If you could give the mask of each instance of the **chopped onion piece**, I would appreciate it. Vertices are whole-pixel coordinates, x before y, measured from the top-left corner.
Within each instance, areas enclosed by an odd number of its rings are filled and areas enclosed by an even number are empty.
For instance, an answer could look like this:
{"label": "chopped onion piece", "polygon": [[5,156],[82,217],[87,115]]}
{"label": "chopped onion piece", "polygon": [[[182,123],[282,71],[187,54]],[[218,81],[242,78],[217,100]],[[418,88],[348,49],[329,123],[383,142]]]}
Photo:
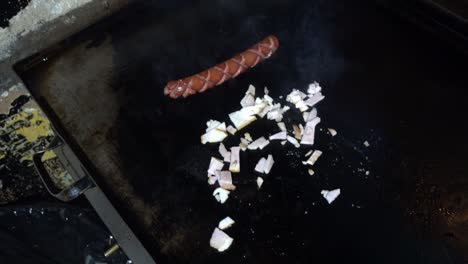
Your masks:
{"label": "chopped onion piece", "polygon": [[268,155],[267,159],[266,159],[262,157],[258,162],[255,168],[255,171],[261,173],[269,174],[274,163],[273,157],[272,155]]}
{"label": "chopped onion piece", "polygon": [[226,129],[226,124],[215,120],[210,120],[207,122],[207,126],[206,133],[201,136],[201,140],[202,144],[220,142],[224,140],[227,136]]}
{"label": "chopped onion piece", "polygon": [[319,92],[314,95],[306,100],[305,103],[308,106],[312,107],[325,98],[320,92]]}
{"label": "chopped onion piece", "polygon": [[216,120],[211,120],[210,118],[210,120],[206,122],[206,126],[207,126],[206,132],[210,130],[215,128],[216,127],[222,123]]}
{"label": "chopped onion piece", "polygon": [[230,157],[231,153],[225,148],[224,144],[220,143],[219,149],[218,149],[221,156],[223,157],[225,163],[226,162],[230,162]]}
{"label": "chopped onion piece", "polygon": [[293,91],[289,94],[287,95],[286,100],[288,102],[293,103],[291,104],[295,104],[300,101],[301,101],[307,97],[307,95],[299,90],[293,89]]}
{"label": "chopped onion piece", "polygon": [[229,125],[226,130],[228,130],[226,131],[232,135],[234,135],[237,131],[235,128],[230,125]]}
{"label": "chopped onion piece", "polygon": [[253,150],[259,149],[263,149],[265,147],[269,144],[269,141],[263,137],[260,137],[248,145],[248,149]]}
{"label": "chopped onion piece", "polygon": [[247,146],[251,143],[247,140],[248,139],[242,138],[240,139],[241,143],[242,144],[246,146]]}
{"label": "chopped onion piece", "polygon": [[[205,132],[209,132],[211,130],[219,127],[222,123],[216,120],[209,120],[208,122],[207,120],[206,126],[207,124],[207,128]],[[222,128],[221,126],[219,130],[222,130]]]}
{"label": "chopped onion piece", "polygon": [[244,136],[244,138],[250,142],[254,141],[253,140],[250,134],[249,133],[245,133]]}
{"label": "chopped onion piece", "polygon": [[223,156],[224,162],[230,162],[231,152],[227,152],[227,154],[224,158]]}
{"label": "chopped onion piece", "polygon": [[293,137],[289,136],[287,136],[287,141],[294,145],[296,148],[299,148],[300,146],[299,142]]}
{"label": "chopped onion piece", "polygon": [[322,154],[322,151],[318,150],[315,150],[311,155],[309,159],[305,162],[305,164],[314,165],[315,163]]}
{"label": "chopped onion piece", "polygon": [[308,90],[307,91],[309,95],[313,95],[321,91],[322,89],[318,82],[314,82],[314,83],[309,84]]}
{"label": "chopped onion piece", "polygon": [[314,171],[311,169],[309,169],[308,172],[311,176],[314,175]]}
{"label": "chopped onion piece", "polygon": [[213,195],[218,202],[222,204],[228,199],[230,193],[231,192],[220,187],[219,187],[214,190]]}
{"label": "chopped onion piece", "polygon": [[312,120],[317,117],[317,110],[316,108],[312,108],[312,110],[310,112],[309,119],[308,121]]}
{"label": "chopped onion piece", "polygon": [[228,152],[228,151],[225,147],[223,143],[220,143],[218,150],[220,154],[220,155],[224,157]]}
{"label": "chopped onion piece", "polygon": [[232,147],[231,150],[231,160],[230,164],[229,171],[237,173],[240,172],[240,156],[239,151],[240,153],[240,147]]}
{"label": "chopped onion piece", "polygon": [[243,99],[242,99],[240,103],[242,107],[254,106],[253,105],[255,104],[255,100],[254,96],[253,96],[250,94],[246,94]]}
{"label": "chopped onion piece", "polygon": [[222,141],[227,137],[227,133],[223,131],[217,129],[213,129],[206,133],[201,136],[201,142],[202,144],[211,143],[221,142]]}
{"label": "chopped onion piece", "polygon": [[232,183],[232,176],[230,171],[220,171],[218,180],[220,187],[226,190],[234,191],[236,188]]}
{"label": "chopped onion piece", "polygon": [[252,94],[254,97],[256,93],[256,88],[251,84],[250,84],[247,91],[246,90],[246,94]]}
{"label": "chopped onion piece", "polygon": [[241,111],[237,111],[230,114],[229,113],[229,117],[232,122],[237,129],[238,130],[239,130],[245,127],[257,119],[254,115],[250,115],[245,113]]}
{"label": "chopped onion piece", "polygon": [[232,226],[235,222],[233,219],[228,216],[229,217],[226,217],[222,220],[219,222],[218,227],[219,229],[224,230]]}
{"label": "chopped onion piece", "polygon": [[268,157],[265,164],[264,172],[265,174],[269,174],[271,170],[274,163],[273,157],[272,155],[268,155]]}
{"label": "chopped onion piece", "polygon": [[294,137],[299,140],[301,139],[301,132],[300,128],[296,125],[294,123],[293,127],[294,133]]}
{"label": "chopped onion piece", "polygon": [[304,134],[301,141],[301,144],[308,145],[312,145],[314,144],[315,134],[315,129],[316,125],[320,123],[320,121],[321,121],[319,117],[317,117],[312,120],[308,122],[307,122],[306,126],[304,130]]}
{"label": "chopped onion piece", "polygon": [[216,173],[216,171],[220,171],[222,170],[224,165],[223,161],[220,160],[216,158],[212,157],[210,162],[208,171],[209,175],[215,175]]}
{"label": "chopped onion piece", "polygon": [[284,122],[278,122],[277,124],[281,131],[287,131],[286,127]]}
{"label": "chopped onion piece", "polygon": [[337,135],[337,131],[336,130],[332,128],[328,128],[328,130],[332,137],[336,136]]}
{"label": "chopped onion piece", "polygon": [[285,145],[287,142],[287,140],[285,140],[281,142],[281,145]]}
{"label": "chopped onion piece", "polygon": [[221,230],[217,228],[215,228],[210,240],[210,246],[216,249],[220,252],[222,252],[228,249],[231,245],[233,241],[233,238],[232,238],[224,232]]}
{"label": "chopped onion piece", "polygon": [[215,172],[215,176],[217,179],[218,182],[220,180],[220,176],[221,170],[216,170]]}
{"label": "chopped onion piece", "polygon": [[340,189],[336,189],[334,190],[329,191],[327,190],[322,190],[321,193],[323,197],[327,200],[328,204],[331,204],[340,194]]}
{"label": "chopped onion piece", "polygon": [[241,112],[243,115],[248,116],[254,116],[258,114],[263,111],[264,107],[260,107],[263,105],[253,105],[255,106],[251,106],[243,108],[240,110],[238,111]]}
{"label": "chopped onion piece", "polygon": [[283,114],[289,109],[285,107],[281,108],[281,104],[274,104],[271,109],[268,113],[267,115],[267,119],[271,120],[275,120],[276,122],[280,122],[283,118]]}
{"label": "chopped onion piece", "polygon": [[264,118],[266,114],[267,115],[269,113],[272,108],[272,106],[268,105],[267,106],[266,105],[258,115],[259,117]]}
{"label": "chopped onion piece", "polygon": [[263,141],[261,145],[258,147],[261,149],[265,148],[269,143],[269,140],[264,140],[266,141]]}
{"label": "chopped onion piece", "polygon": [[363,143],[365,147],[369,147],[370,145],[368,141],[366,141]]}
{"label": "chopped onion piece", "polygon": [[285,131],[281,131],[283,132],[280,132],[270,136],[269,139],[270,140],[286,140],[287,138],[287,132]]}
{"label": "chopped onion piece", "polygon": [[303,112],[305,111],[309,108],[308,107],[303,100],[304,99],[305,99],[307,95],[302,92],[295,89],[293,89],[293,91],[287,96],[286,101],[287,101],[295,105],[296,108],[301,109],[299,110]]}
{"label": "chopped onion piece", "polygon": [[272,97],[271,97],[267,94],[264,95],[264,100],[270,105],[272,105],[274,100],[273,99]]}
{"label": "chopped onion piece", "polygon": [[264,173],[265,169],[266,161],[267,161],[266,159],[262,157],[258,162],[255,167],[255,171],[259,172],[260,173]]}
{"label": "chopped onion piece", "polygon": [[245,94],[244,98],[242,99],[240,103],[242,107],[253,106],[255,103],[255,88],[253,85],[249,85],[248,89]]}
{"label": "chopped onion piece", "polygon": [[258,188],[259,189],[260,189],[264,181],[262,177],[257,177],[256,181]]}
{"label": "chopped onion piece", "polygon": [[[243,151],[247,150],[248,146],[248,144],[245,144],[241,142],[239,145],[240,149]],[[241,140],[242,142],[242,139]]]}
{"label": "chopped onion piece", "polygon": [[274,110],[273,110],[269,112],[268,111],[267,118],[269,120],[273,120],[277,121],[277,122],[282,120],[283,116],[281,112],[277,109],[276,109]]}
{"label": "chopped onion piece", "polygon": [[269,140],[264,140],[266,141],[262,141],[262,143],[259,147],[261,150],[266,147],[269,143]]}
{"label": "chopped onion piece", "polygon": [[295,107],[299,109],[302,112],[304,112],[308,110],[308,108],[307,104],[303,101],[302,100],[298,102],[295,105]]}
{"label": "chopped onion piece", "polygon": [[305,157],[306,157],[310,156],[313,152],[313,150],[308,151],[305,155]]}
{"label": "chopped onion piece", "polygon": [[220,130],[224,132],[226,132],[226,123],[224,122],[222,123],[215,128],[215,129]]}
{"label": "chopped onion piece", "polygon": [[216,183],[217,179],[217,177],[215,176],[208,176],[208,184],[210,185],[214,185]]}
{"label": "chopped onion piece", "polygon": [[[259,104],[254,105],[260,110],[257,114],[259,115],[263,115],[260,117],[264,117],[269,110],[265,112],[265,110],[266,108],[271,109],[271,105],[269,103],[266,99],[263,99],[261,103]],[[260,113],[264,112],[263,113],[263,114]]]}
{"label": "chopped onion piece", "polygon": [[264,109],[264,108],[268,106],[268,102],[265,101],[261,99],[258,102],[257,100],[258,99],[257,97],[255,104],[256,105],[245,107],[240,110],[239,111],[246,115],[250,115],[248,116],[255,115],[259,115]]}
{"label": "chopped onion piece", "polygon": [[304,112],[303,115],[304,120],[306,123],[312,120],[317,117],[317,109],[315,108],[311,108],[313,109],[309,112]]}
{"label": "chopped onion piece", "polygon": [[307,96],[308,95],[304,93],[304,92],[297,90],[299,95],[300,95],[300,97],[303,101]]}
{"label": "chopped onion piece", "polygon": [[267,95],[269,94],[269,91],[267,87],[264,87],[264,94]]}

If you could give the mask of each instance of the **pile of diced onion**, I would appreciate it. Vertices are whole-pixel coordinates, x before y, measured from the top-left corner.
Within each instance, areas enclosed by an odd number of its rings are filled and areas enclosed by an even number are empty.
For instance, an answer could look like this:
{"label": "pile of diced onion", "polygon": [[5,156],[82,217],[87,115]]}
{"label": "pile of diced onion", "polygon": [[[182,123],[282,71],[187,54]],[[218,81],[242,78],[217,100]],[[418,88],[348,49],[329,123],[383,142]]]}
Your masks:
{"label": "pile of diced onion", "polygon": [[[242,108],[228,115],[232,125],[228,125],[224,122],[213,120],[207,121],[207,129],[201,137],[202,144],[211,143],[219,143],[219,157],[212,157],[209,164],[208,173],[208,184],[220,186],[213,191],[214,198],[220,203],[225,203],[229,196],[230,192],[235,191],[236,187],[233,183],[233,174],[239,173],[241,169],[240,158],[241,152],[259,150],[264,150],[271,142],[276,141],[283,145],[290,144],[298,149],[301,145],[310,146],[314,145],[316,127],[321,121],[317,114],[316,104],[326,98],[322,95],[320,85],[316,81],[308,86],[307,93],[294,89],[287,95],[286,100],[302,113],[304,124],[293,124],[289,131],[282,118],[290,111],[290,107],[277,102],[269,95],[269,91],[265,87],[263,98],[256,96],[256,88],[251,84],[240,103]],[[277,123],[278,130],[272,134],[253,139],[249,133],[245,133],[240,139],[239,144],[228,148],[221,142],[229,136],[233,136],[241,130],[262,117]],[[231,237],[223,231],[235,223],[230,217],[226,217],[213,232],[209,245],[221,252],[229,248],[233,241]],[[257,162],[254,171],[262,174],[269,174],[275,162],[272,155],[268,154]],[[303,163],[307,168],[310,175],[314,174],[312,167],[323,153],[319,150],[311,150],[305,155],[306,159]],[[340,193],[340,189],[329,191],[323,189],[321,193],[329,204],[336,199]],[[256,181],[259,190],[262,186],[264,179],[259,176]],[[329,128],[329,133],[332,137],[337,134],[336,130]]]}

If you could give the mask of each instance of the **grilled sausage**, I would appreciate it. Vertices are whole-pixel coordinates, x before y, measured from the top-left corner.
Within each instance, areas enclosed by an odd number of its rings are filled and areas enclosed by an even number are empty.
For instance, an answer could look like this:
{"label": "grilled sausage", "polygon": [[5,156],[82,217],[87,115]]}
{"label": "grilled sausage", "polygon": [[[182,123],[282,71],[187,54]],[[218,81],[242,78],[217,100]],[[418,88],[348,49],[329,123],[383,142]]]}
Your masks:
{"label": "grilled sausage", "polygon": [[170,81],[167,84],[164,89],[164,94],[169,96],[174,99],[182,97],[187,97],[196,93],[196,92],[201,93],[213,87],[221,84],[227,80],[234,78],[246,70],[255,66],[260,62],[269,57],[276,51],[279,45],[278,39],[274,36],[270,35],[252,47],[228,60],[221,63],[202,72],[182,79]]}

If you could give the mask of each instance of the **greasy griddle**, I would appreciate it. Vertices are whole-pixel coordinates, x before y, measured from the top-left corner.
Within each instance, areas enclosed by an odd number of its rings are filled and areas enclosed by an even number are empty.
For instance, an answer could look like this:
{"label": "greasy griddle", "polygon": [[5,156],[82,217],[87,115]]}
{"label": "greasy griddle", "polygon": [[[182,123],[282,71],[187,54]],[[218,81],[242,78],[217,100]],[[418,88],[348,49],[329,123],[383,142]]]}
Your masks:
{"label": "greasy griddle", "polygon": [[[47,58],[38,63],[25,62],[17,67],[33,95],[66,135],[118,209],[159,263],[296,263],[356,261],[363,263],[413,263],[421,260],[421,250],[430,258],[439,259],[444,253],[420,242],[404,213],[419,206],[408,204],[414,190],[401,188],[404,182],[420,172],[408,160],[431,160],[435,154],[462,152],[466,139],[449,149],[434,138],[442,138],[446,132],[433,125],[434,119],[444,124],[457,119],[456,103],[435,110],[432,102],[463,100],[458,90],[467,78],[455,74],[457,68],[467,66],[448,51],[439,56],[440,44],[381,10],[370,2],[351,3],[338,1],[208,1],[190,4],[179,2],[167,5],[145,1],[137,2],[107,20],[68,39],[35,58]],[[326,98],[319,106],[319,115],[322,119],[314,148],[322,150],[324,154],[314,168],[316,175],[310,176],[301,162],[309,148],[296,149],[289,145],[272,144],[264,151],[248,151],[241,154],[241,173],[233,175],[236,188],[225,205],[218,204],[212,196],[213,187],[207,184],[206,170],[211,156],[216,156],[218,144],[200,145],[200,138],[208,119],[228,121],[227,115],[240,107],[239,102],[250,83],[260,92],[266,85],[274,98],[289,93],[292,88],[305,89],[308,83],[316,80],[322,84]],[[279,37],[280,48],[272,58],[243,75],[205,93],[183,100],[172,100],[162,95],[166,81],[189,75],[211,66],[252,45],[269,34]],[[231,216],[237,223],[226,232],[235,238],[234,245],[222,255],[209,247],[209,239],[214,228],[224,216]],[[258,159],[272,153],[276,161],[261,190],[257,190],[253,169]],[[256,138],[277,131],[275,123],[261,120],[243,130]],[[330,206],[321,196],[319,190],[341,188],[342,195]],[[300,114],[286,118],[288,125],[302,121]],[[328,126],[338,130],[338,136],[332,138],[325,132]],[[238,145],[238,135],[225,141],[226,146]],[[447,141],[466,130],[464,126],[443,140]],[[439,92],[441,88],[449,89],[452,96]],[[364,147],[363,141],[371,143],[369,148]]]}

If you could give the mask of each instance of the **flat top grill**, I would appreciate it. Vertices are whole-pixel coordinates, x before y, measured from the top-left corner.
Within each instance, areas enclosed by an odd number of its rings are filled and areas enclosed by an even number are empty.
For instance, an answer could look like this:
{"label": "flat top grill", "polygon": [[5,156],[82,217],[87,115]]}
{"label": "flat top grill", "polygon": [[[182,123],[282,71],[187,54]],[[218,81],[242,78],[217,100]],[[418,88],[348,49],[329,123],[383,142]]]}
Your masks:
{"label": "flat top grill", "polygon": [[[443,258],[443,253],[418,242],[418,233],[405,225],[409,219],[437,234],[457,228],[426,225],[423,214],[439,219],[428,194],[419,199],[410,186],[422,175],[431,182],[438,182],[441,177],[454,184],[442,191],[453,195],[462,193],[468,182],[465,177],[455,177],[468,170],[460,161],[466,159],[466,126],[460,123],[463,103],[466,99],[462,92],[467,79],[457,71],[467,66],[465,61],[439,43],[366,2],[350,4],[339,1],[250,1],[187,4],[177,10],[140,1],[98,24],[70,38],[39,55],[48,59],[32,66],[27,60],[17,67],[28,88],[58,127],[62,128],[85,163],[124,217],[159,263],[254,263],[281,262],[308,263],[312,260],[327,260],[333,262],[352,259],[367,263],[422,261],[416,252],[423,250],[431,259]],[[217,145],[202,146],[199,138],[208,119],[226,120],[229,113],[239,108],[239,102],[250,83],[262,89],[266,85],[274,97],[284,96],[294,88],[303,88],[314,80],[321,82],[327,99],[318,108],[322,120],[315,147],[325,152],[315,169],[316,173],[312,178],[300,162],[307,150],[272,144],[267,151],[242,153],[242,172],[233,179],[238,188],[224,205],[218,204],[211,195],[213,188],[206,183],[206,170],[211,156],[217,153]],[[167,81],[200,71],[248,47],[270,33],[279,37],[280,48],[272,58],[245,74],[206,93],[176,101],[163,96],[162,89]],[[218,221],[228,215],[237,221],[229,232],[236,240],[231,248],[221,255],[209,247],[210,236]],[[253,168],[260,157],[270,152],[278,161],[261,190],[257,190]],[[241,132],[250,132],[255,138],[276,131],[276,123],[259,122]],[[342,195],[330,207],[321,196],[320,189],[342,188]],[[332,139],[324,132],[327,127],[337,128],[339,135]],[[285,121],[291,124],[302,118],[298,115]],[[437,200],[440,206],[450,206],[450,201]],[[239,143],[234,138],[224,143],[229,146]],[[369,141],[371,148],[364,147],[363,141]],[[438,164],[447,170],[433,169]],[[447,129],[458,123],[457,130]],[[371,171],[368,177],[361,169]],[[426,192],[424,183],[419,192]]]}

